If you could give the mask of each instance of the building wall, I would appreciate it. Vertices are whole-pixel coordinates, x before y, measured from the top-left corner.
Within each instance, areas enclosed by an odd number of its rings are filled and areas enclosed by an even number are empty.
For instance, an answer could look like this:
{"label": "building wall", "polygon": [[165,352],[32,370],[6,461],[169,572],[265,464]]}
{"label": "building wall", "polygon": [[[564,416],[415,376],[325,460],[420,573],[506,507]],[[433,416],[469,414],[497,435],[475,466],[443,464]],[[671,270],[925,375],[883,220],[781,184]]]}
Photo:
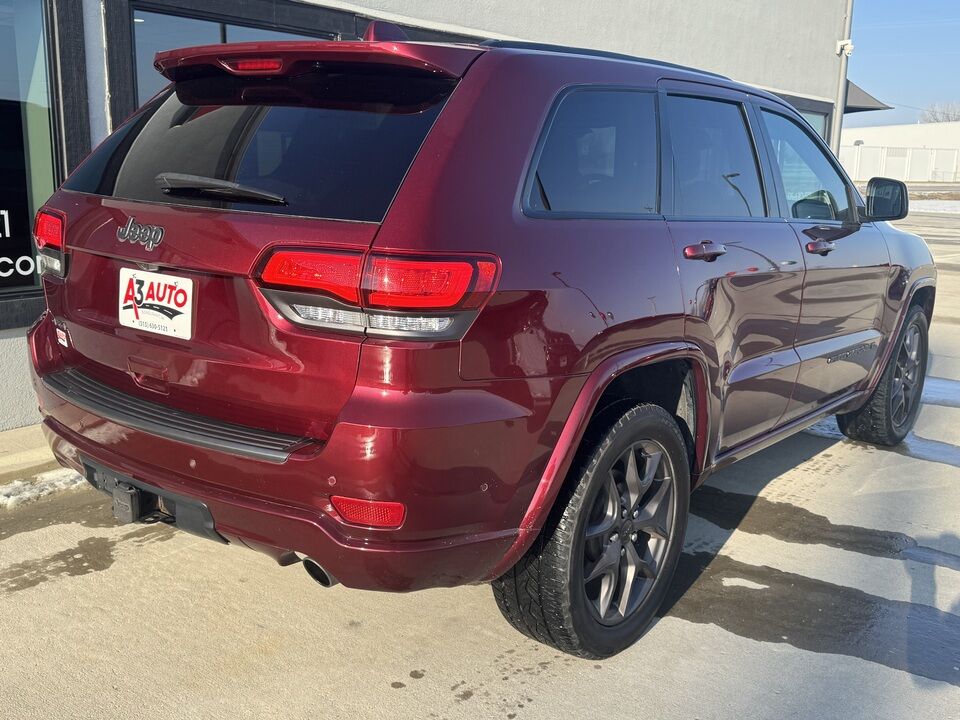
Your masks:
{"label": "building wall", "polygon": [[0,370],[2,370],[2,380],[0,394],[0,431],[23,426],[39,422],[40,418],[37,408],[37,403],[30,379],[25,329],[0,330]]}
{"label": "building wall", "polygon": [[960,121],[955,122],[922,123],[866,127],[844,128],[841,134],[841,146],[851,146],[860,140],[863,145],[876,146],[960,149]]}
{"label": "building wall", "polygon": [[929,182],[952,183],[960,182],[960,122],[945,122],[853,128],[845,128],[841,134],[840,160],[851,177],[858,181],[865,181],[877,176],[888,177],[908,182]]}
{"label": "building wall", "polygon": [[835,47],[844,30],[845,0],[806,0],[802,3],[772,2],[768,0],[739,0],[730,3],[713,0],[685,0],[676,3],[659,0],[547,0],[520,2],[513,0],[362,0],[356,3],[333,0],[306,0],[314,4],[350,10],[385,19],[452,32],[590,47],[656,58],[718,72],[744,82],[787,93],[834,102],[840,63]]}

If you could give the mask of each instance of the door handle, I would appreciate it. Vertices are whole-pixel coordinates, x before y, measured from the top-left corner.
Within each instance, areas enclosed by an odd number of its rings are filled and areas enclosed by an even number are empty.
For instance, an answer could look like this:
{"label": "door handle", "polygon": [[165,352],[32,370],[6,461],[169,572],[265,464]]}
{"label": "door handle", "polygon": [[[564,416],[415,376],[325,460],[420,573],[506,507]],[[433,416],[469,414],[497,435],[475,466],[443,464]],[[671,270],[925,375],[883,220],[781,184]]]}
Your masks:
{"label": "door handle", "polygon": [[818,254],[824,257],[836,248],[834,241],[825,240],[814,240],[806,243],[806,252],[813,254]]}
{"label": "door handle", "polygon": [[683,254],[686,259],[695,260],[703,260],[707,262],[713,262],[718,257],[726,253],[726,247],[722,244],[716,244],[709,240],[703,240],[699,244],[686,246],[683,250]]}

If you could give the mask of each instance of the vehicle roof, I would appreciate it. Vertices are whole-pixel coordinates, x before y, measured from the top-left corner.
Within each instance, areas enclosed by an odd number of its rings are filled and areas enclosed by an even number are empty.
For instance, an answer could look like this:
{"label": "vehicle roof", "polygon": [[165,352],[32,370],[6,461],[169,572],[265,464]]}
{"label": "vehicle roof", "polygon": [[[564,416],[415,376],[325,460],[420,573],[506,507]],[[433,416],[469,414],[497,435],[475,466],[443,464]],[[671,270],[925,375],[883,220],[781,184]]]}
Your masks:
{"label": "vehicle roof", "polygon": [[478,44],[482,47],[536,51],[548,53],[579,55],[596,58],[608,59],[633,62],[685,71],[725,80],[730,80],[729,78],[720,74],[702,70],[679,64],[609,51],[553,44],[519,41],[497,40],[487,40]]}
{"label": "vehicle roof", "polygon": [[303,55],[330,60],[341,55],[350,61],[379,62],[426,69],[453,77],[460,77],[480,53],[495,52],[566,55],[591,60],[634,63],[653,71],[668,71],[669,78],[716,85],[759,96],[788,107],[786,102],[772,93],[733,80],[720,74],[675,63],[608,51],[553,44],[506,40],[487,40],[476,43],[455,43],[400,41],[321,41],[304,40],[237,43],[181,48],[157,53],[154,66],[170,79],[176,79],[180,69],[191,64],[221,62],[224,57],[256,56],[268,52],[293,57]]}

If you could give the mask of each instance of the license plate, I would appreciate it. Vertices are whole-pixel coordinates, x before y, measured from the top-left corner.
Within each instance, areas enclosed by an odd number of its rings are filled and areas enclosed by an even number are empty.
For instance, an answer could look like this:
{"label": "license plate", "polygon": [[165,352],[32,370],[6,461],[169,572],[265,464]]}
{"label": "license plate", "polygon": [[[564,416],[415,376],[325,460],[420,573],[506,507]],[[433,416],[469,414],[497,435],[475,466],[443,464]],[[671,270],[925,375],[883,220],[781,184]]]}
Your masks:
{"label": "license plate", "polygon": [[188,278],[121,267],[119,287],[119,322],[123,326],[154,333],[188,340],[192,338],[193,306],[193,281]]}

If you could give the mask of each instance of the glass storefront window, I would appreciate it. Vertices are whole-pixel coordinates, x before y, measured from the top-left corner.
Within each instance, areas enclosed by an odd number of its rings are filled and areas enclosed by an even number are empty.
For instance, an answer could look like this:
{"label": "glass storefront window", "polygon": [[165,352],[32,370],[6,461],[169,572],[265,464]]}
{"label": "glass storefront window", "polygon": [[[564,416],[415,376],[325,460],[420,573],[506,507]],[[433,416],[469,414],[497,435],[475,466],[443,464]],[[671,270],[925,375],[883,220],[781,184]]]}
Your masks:
{"label": "glass storefront window", "polygon": [[136,72],[138,96],[138,104],[142,105],[166,85],[169,81],[158,73],[153,66],[154,55],[158,52],[180,47],[214,44],[222,42],[221,23],[136,10],[134,14],[134,38],[136,54]]}
{"label": "glass storefront window", "polygon": [[37,209],[53,192],[55,179],[51,104],[47,73],[47,54],[44,35],[43,3],[33,0],[0,0],[0,296],[14,292],[36,289],[39,285],[33,251],[32,222]]}
{"label": "glass storefront window", "polygon": [[329,40],[335,37],[331,34],[326,36],[304,35],[260,28],[221,23],[207,20],[135,10],[134,15],[134,39],[136,59],[136,78],[138,94],[138,104],[142,105],[166,85],[168,81],[156,71],[152,64],[157,52],[183,47],[231,42],[241,42],[314,39]]}
{"label": "glass storefront window", "polygon": [[320,38],[285,32],[245,26],[233,25],[226,25],[226,42],[282,41],[293,40],[300,40],[333,39],[331,38]]}

